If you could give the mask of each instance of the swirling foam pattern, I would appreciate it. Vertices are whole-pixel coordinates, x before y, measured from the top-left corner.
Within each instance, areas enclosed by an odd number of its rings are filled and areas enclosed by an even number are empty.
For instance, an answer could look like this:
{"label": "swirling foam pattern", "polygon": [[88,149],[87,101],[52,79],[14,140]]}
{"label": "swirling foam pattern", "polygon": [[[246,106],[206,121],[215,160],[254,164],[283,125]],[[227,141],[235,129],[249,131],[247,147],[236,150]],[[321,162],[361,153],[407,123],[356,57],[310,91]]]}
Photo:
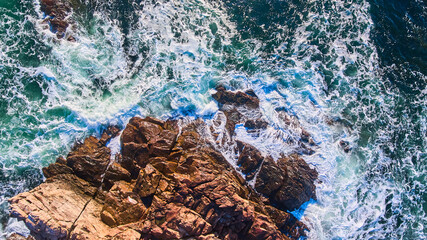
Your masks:
{"label": "swirling foam pattern", "polygon": [[[317,145],[315,154],[304,158],[319,171],[318,200],[310,202],[294,213],[310,226],[309,239],[423,239],[426,234],[426,131],[426,7],[423,1],[413,0],[402,3],[398,1],[330,0],[310,1],[248,0],[171,0],[149,1],[135,0],[93,1],[73,0],[73,26],[68,29],[77,41],[58,40],[45,22],[38,0],[0,0],[0,220],[0,238],[12,231],[28,232],[8,217],[7,201],[9,197],[37,186],[43,179],[41,168],[54,161],[57,156],[66,154],[74,142],[83,140],[87,135],[99,135],[108,124],[125,125],[130,117],[151,115],[159,118],[202,117],[208,122],[222,117],[210,94],[218,83],[236,90],[253,89],[260,99],[262,112],[272,126],[258,134],[249,134],[242,125],[236,127],[237,138],[256,145],[265,153],[277,158],[298,148],[291,140],[299,137],[278,117],[281,110],[297,117],[304,128],[311,132]],[[233,164],[236,156],[230,147],[218,146]],[[339,145],[340,140],[347,141],[353,150],[346,154]],[[225,126],[217,125],[218,131]]]}

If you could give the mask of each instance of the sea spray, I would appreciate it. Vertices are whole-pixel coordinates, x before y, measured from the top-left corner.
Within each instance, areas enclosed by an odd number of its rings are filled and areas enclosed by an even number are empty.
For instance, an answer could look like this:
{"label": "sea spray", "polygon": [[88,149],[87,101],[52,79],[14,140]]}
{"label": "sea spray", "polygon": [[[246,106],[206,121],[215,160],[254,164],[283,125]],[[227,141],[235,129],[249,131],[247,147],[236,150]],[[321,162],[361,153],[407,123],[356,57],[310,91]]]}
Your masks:
{"label": "sea spray", "polygon": [[[298,146],[288,143],[299,134],[287,127],[280,117],[281,111],[294,117],[313,135],[315,154],[303,156],[319,173],[317,200],[300,211],[300,217],[311,228],[310,239],[420,239],[425,237],[425,154],[426,112],[425,89],[414,95],[397,88],[388,79],[389,68],[384,67],[377,51],[379,41],[373,41],[372,30],[376,25],[372,19],[371,4],[363,0],[346,1],[163,1],[156,3],[141,1],[114,1],[108,4],[97,0],[84,3],[73,14],[74,28],[69,29],[76,41],[58,40],[44,21],[39,2],[23,0],[0,3],[0,79],[0,150],[1,180],[0,199],[3,223],[7,222],[7,198],[38,185],[43,179],[40,168],[52,162],[60,155],[65,155],[73,144],[89,135],[99,136],[103,129],[111,124],[123,127],[133,115],[154,116],[163,118],[202,117],[208,122],[218,117],[217,106],[211,97],[212,91],[219,83],[232,90],[253,90],[259,98],[262,114],[272,127],[253,135],[241,126],[236,127],[237,138],[258,146],[264,153],[276,157],[298,150]],[[233,148],[222,148],[223,152],[232,163],[236,158]],[[341,140],[347,142],[351,149],[347,154],[340,145]],[[219,133],[224,130],[222,125],[217,125]],[[414,75],[426,79],[422,72]]]}

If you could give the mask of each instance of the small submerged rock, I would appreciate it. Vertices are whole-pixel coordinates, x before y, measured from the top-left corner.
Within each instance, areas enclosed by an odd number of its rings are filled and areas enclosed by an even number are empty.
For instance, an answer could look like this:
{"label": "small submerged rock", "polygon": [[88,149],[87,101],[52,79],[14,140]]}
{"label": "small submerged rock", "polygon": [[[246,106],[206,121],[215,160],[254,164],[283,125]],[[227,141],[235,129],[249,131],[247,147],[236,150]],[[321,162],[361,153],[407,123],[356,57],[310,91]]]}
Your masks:
{"label": "small submerged rock", "polygon": [[344,152],[349,153],[352,149],[349,142],[344,140],[340,140],[339,144],[344,151]]}
{"label": "small submerged rock", "polygon": [[[240,141],[236,144],[239,155],[237,162],[241,171],[246,175],[247,180],[255,179],[255,189],[249,186],[245,180],[212,144],[205,133],[209,128],[204,121],[196,120],[179,127],[178,122],[173,120],[163,121],[149,117],[145,118],[133,117],[121,134],[121,153],[112,159],[110,150],[106,145],[111,138],[118,135],[118,129],[111,128],[104,133],[101,138],[89,137],[82,143],[75,146],[65,159],[61,158],[42,170],[47,178],[46,182],[28,192],[22,193],[10,199],[11,215],[25,222],[35,239],[182,239],[186,238],[201,239],[297,239],[305,235],[306,226],[287,212],[300,206],[311,198],[316,199],[314,182],[317,177],[317,172],[309,167],[299,155],[293,155],[281,158],[276,162],[270,156],[264,157],[256,147]],[[229,92],[219,88],[215,98],[224,106],[244,107],[259,111],[259,102],[255,94]],[[235,121],[250,120],[256,123],[262,120],[242,117]],[[262,124],[253,124],[254,128],[266,126]],[[227,101],[236,101],[232,105]]]}

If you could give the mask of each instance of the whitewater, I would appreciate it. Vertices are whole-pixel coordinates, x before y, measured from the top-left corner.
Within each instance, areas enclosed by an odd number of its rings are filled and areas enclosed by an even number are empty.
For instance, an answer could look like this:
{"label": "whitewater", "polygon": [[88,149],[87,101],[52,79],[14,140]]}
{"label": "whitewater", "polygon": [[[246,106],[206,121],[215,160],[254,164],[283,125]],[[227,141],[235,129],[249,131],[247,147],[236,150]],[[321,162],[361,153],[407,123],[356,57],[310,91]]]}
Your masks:
{"label": "whitewater", "polygon": [[[13,231],[29,234],[22,223],[8,217],[8,198],[37,186],[44,180],[41,168],[55,161],[56,157],[67,154],[73,145],[91,135],[99,136],[108,125],[117,125],[123,128],[132,116],[152,116],[163,119],[173,118],[202,119],[220,131],[225,127],[213,124],[222,117],[211,95],[217,85],[222,85],[231,90],[253,90],[259,98],[262,113],[271,126],[259,134],[248,133],[243,126],[236,126],[236,136],[274,158],[297,150],[298,133],[288,127],[280,116],[282,111],[297,118],[304,129],[311,133],[316,146],[312,155],[304,155],[304,159],[319,172],[316,193],[318,197],[292,213],[310,227],[308,239],[425,239],[427,231],[426,159],[426,115],[427,101],[425,57],[419,63],[410,61],[385,63],[386,44],[376,38],[382,31],[376,10],[382,6],[378,1],[353,0],[289,1],[208,1],[202,0],[118,1],[74,1],[73,23],[69,30],[76,42],[57,38],[46,22],[38,0],[0,0],[0,220],[0,240]],[[421,43],[426,39],[426,28],[418,25],[408,12],[401,20],[413,29],[418,29]],[[217,145],[233,165],[237,160],[233,148]],[[412,1],[425,14],[426,7],[422,1]],[[405,67],[407,62],[420,65],[420,69]],[[344,152],[343,143],[351,150]]]}

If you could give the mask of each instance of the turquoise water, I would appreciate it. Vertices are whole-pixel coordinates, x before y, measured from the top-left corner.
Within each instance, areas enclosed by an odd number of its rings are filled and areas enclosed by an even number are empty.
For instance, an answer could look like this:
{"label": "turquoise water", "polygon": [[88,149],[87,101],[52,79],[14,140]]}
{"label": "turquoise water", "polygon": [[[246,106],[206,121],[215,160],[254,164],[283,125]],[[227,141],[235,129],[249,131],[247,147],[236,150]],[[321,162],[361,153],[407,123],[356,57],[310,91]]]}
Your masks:
{"label": "turquoise water", "polygon": [[[281,153],[289,153],[299,148],[289,140],[297,138],[297,130],[287,128],[280,116],[283,111],[296,116],[318,144],[315,154],[304,158],[319,171],[318,201],[309,203],[302,213],[301,219],[311,228],[309,239],[423,239],[426,234],[427,195],[425,191],[426,163],[426,39],[426,7],[423,1],[336,1],[265,1],[197,1],[193,0],[149,1],[113,1],[107,4],[96,1],[74,1],[74,27],[69,29],[77,42],[59,41],[44,22],[38,0],[0,0],[0,212],[3,236],[20,226],[7,217],[7,198],[39,185],[44,180],[40,169],[54,161],[57,156],[66,154],[74,142],[83,140],[87,135],[99,135],[108,124],[125,125],[130,117],[151,115],[162,118],[202,117],[220,133],[223,125],[216,126],[212,121],[223,119],[210,95],[217,84],[222,84],[231,89],[253,89],[260,99],[262,112],[272,126],[258,135],[252,135],[239,125],[236,129],[237,138],[256,145],[265,153],[277,158]],[[236,160],[232,147],[217,145],[232,164]],[[348,141],[353,150],[346,154],[339,145],[340,140]]]}

